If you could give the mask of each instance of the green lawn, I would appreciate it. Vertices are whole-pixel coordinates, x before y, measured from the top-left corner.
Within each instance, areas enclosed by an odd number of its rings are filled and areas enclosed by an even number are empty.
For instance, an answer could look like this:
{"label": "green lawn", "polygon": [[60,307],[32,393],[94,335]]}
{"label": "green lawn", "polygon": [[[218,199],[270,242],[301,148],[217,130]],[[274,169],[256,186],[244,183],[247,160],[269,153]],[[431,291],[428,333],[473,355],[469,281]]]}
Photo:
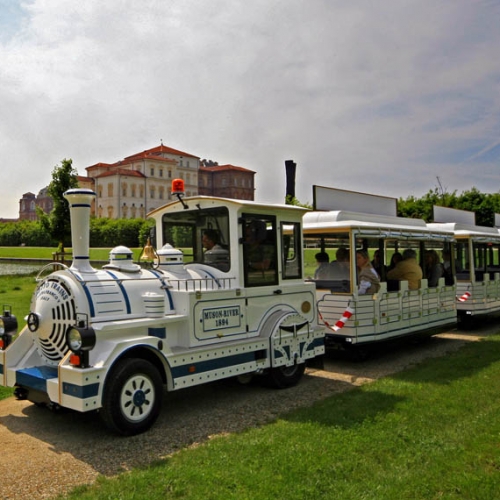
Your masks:
{"label": "green lawn", "polygon": [[[6,276],[0,276],[0,304],[2,307],[2,314],[6,305],[18,321],[18,332],[22,329],[26,323],[24,319],[30,311],[30,306],[31,298],[36,287],[35,275],[13,276],[8,275]],[[0,387],[0,400],[13,394],[11,388]]]}
{"label": "green lawn", "polygon": [[315,406],[285,415],[274,423],[238,434],[216,438],[194,449],[186,449],[145,469],[132,471],[111,479],[101,478],[95,486],[79,488],[66,498],[75,499],[243,499],[254,500],[283,499],[390,500],[413,499],[473,499],[490,500],[499,497],[500,484],[500,334],[482,342],[470,343],[460,351],[444,358],[428,360],[416,368],[329,398]]}

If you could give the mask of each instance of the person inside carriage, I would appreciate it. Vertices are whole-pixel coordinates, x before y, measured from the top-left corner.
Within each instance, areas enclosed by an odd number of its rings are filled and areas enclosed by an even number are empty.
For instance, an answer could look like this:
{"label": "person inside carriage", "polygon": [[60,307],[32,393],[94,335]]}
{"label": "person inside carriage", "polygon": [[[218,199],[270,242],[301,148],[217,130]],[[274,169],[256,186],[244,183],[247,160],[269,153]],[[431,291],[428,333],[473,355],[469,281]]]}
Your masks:
{"label": "person inside carriage", "polygon": [[387,280],[397,280],[399,281],[408,280],[408,290],[415,290],[420,288],[420,281],[423,277],[423,273],[421,268],[416,259],[417,255],[415,249],[408,248],[403,251],[403,260],[397,264],[392,270],[388,271],[387,276]]}
{"label": "person inside carriage", "polygon": [[368,252],[365,250],[356,250],[356,260],[358,275],[358,294],[360,295],[377,293],[380,288],[380,279],[378,274],[369,260]]}

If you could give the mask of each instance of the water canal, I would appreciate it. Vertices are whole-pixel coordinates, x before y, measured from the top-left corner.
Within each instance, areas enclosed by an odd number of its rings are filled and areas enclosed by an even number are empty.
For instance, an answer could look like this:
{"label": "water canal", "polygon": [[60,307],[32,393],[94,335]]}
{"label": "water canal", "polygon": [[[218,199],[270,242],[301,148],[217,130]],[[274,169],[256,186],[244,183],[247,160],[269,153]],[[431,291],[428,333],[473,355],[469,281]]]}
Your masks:
{"label": "water canal", "polygon": [[44,264],[38,263],[26,263],[4,262],[0,262],[0,276],[13,275],[23,275],[32,273],[41,270]]}

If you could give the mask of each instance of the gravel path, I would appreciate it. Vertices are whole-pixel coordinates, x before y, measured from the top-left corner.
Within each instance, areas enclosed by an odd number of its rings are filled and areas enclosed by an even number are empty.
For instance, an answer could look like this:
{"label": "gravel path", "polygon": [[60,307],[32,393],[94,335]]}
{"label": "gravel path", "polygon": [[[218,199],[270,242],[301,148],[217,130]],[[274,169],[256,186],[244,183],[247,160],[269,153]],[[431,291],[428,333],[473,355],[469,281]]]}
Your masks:
{"label": "gravel path", "polygon": [[308,369],[306,375],[297,387],[281,391],[266,389],[253,384],[243,388],[232,381],[222,381],[165,395],[163,410],[155,426],[147,433],[129,438],[122,438],[109,434],[96,414],[88,415],[69,412],[55,413],[12,398],[0,402],[0,421],[1,465],[0,496],[2,500],[33,500],[49,498],[68,491],[78,485],[92,483],[100,475],[111,476],[138,466],[143,466],[187,446],[206,441],[212,436],[239,431],[271,421],[280,414],[295,408],[305,406],[334,394],[408,368],[426,358],[442,356],[458,349],[466,342],[476,340],[499,330],[497,326],[491,325],[471,333],[455,331],[433,337],[423,344],[404,345],[393,349],[390,353],[380,354],[363,363],[355,363],[340,359],[327,359],[323,370]]}

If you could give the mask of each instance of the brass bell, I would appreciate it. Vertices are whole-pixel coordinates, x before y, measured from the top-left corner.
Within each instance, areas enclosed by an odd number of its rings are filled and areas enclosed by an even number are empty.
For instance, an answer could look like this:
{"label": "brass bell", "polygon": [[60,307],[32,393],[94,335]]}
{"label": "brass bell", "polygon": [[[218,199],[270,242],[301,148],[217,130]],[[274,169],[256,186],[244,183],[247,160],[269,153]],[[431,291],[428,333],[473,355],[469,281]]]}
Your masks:
{"label": "brass bell", "polygon": [[140,260],[149,261],[153,261],[156,257],[155,251],[152,245],[151,244],[150,238],[148,237],[146,245],[144,247]]}

